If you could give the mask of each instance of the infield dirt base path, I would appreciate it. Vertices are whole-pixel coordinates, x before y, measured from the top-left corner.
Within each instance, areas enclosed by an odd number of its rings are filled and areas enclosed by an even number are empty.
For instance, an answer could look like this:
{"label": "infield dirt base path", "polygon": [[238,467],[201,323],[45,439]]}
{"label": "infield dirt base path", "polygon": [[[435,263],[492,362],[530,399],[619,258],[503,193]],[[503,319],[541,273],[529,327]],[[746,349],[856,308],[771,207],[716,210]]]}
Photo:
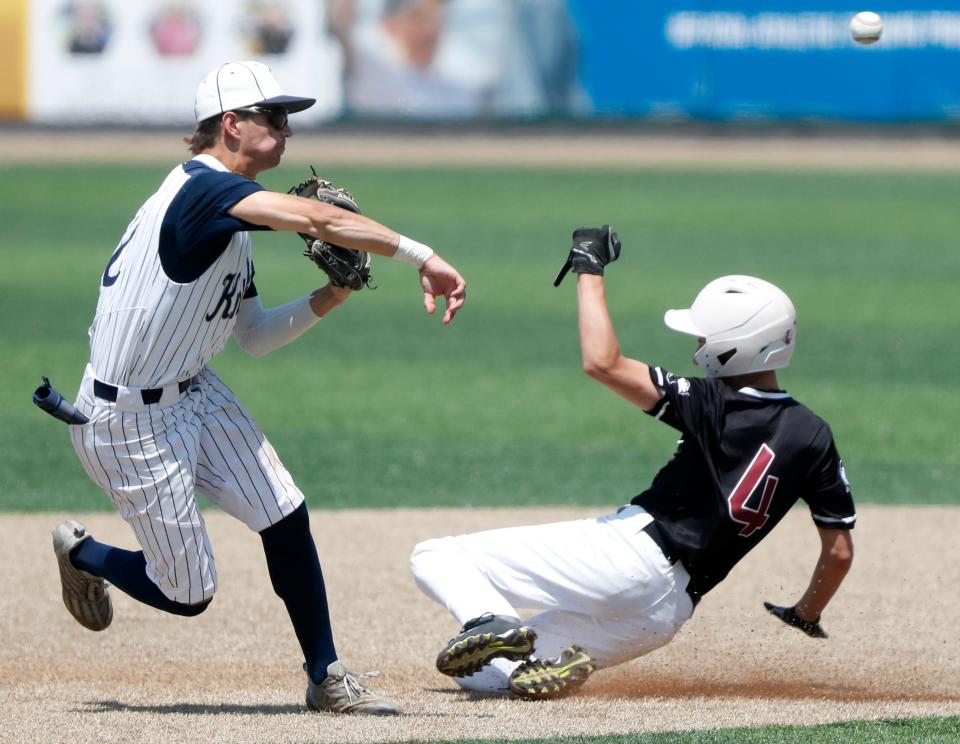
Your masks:
{"label": "infield dirt base path", "polygon": [[[426,129],[419,133],[353,133],[340,129],[298,132],[289,143],[284,162],[315,164],[320,170],[339,165],[374,167],[558,167],[562,168],[723,170],[850,171],[907,171],[960,172],[960,139],[932,134],[900,137],[851,132],[843,136],[774,134],[753,136],[681,135],[635,131],[576,130],[568,132],[532,128],[521,133],[479,133]],[[187,130],[86,129],[58,130],[17,126],[0,129],[0,164],[128,163],[153,162],[172,165],[189,157],[182,139]]]}
{"label": "infield dirt base path", "polygon": [[956,626],[960,562],[950,558],[960,526],[960,508],[867,507],[860,511],[854,568],[823,620],[830,640],[815,641],[769,617],[760,604],[765,599],[789,604],[803,591],[820,546],[807,512],[797,509],[705,599],[672,644],[644,658],[594,675],[575,698],[536,703],[466,694],[432,668],[436,652],[458,629],[453,619],[416,590],[406,564],[412,545],[425,538],[480,529],[600,515],[596,509],[314,511],[312,523],[327,581],[339,654],[353,671],[381,670],[371,686],[398,699],[405,715],[390,719],[308,713],[302,704],[305,686],[298,649],[282,605],[272,592],[257,536],[218,511],[206,511],[220,578],[220,591],[206,614],[190,619],[174,617],[140,605],[114,590],[115,622],[106,632],[90,633],[74,622],[63,607],[49,532],[64,516],[79,516],[98,539],[135,549],[131,531],[114,514],[0,516],[0,564],[9,567],[3,606],[4,643],[0,647],[0,743],[113,742],[370,742],[478,738],[518,738],[826,722],[844,720],[960,714],[960,659]]}

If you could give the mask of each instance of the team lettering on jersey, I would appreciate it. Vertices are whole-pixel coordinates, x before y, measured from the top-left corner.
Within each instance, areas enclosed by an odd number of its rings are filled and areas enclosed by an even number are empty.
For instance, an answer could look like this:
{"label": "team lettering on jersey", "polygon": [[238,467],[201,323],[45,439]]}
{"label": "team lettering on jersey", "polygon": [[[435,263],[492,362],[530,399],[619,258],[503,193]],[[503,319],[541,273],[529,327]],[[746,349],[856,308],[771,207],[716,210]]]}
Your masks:
{"label": "team lettering on jersey", "polygon": [[245,272],[239,272],[227,273],[222,280],[223,290],[211,312],[205,315],[206,321],[210,322],[216,317],[222,308],[221,318],[226,320],[232,318],[238,313],[241,301],[249,288],[252,278],[252,261],[248,258]]}

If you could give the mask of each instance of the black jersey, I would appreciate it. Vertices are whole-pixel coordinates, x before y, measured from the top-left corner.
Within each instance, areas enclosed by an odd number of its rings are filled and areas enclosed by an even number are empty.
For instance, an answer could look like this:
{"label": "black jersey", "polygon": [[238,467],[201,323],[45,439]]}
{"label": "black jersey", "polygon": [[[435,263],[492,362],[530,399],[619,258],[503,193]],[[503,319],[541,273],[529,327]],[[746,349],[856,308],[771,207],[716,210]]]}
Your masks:
{"label": "black jersey", "polygon": [[751,388],[734,389],[721,379],[679,378],[660,368],[651,368],[651,379],[664,394],[650,414],[682,432],[675,456],[658,472],[649,488],[632,500],[653,515],[670,552],[682,561],[692,578],[688,590],[695,598],[703,595],[723,579],[732,567],[765,537],[799,499],[806,500],[817,526],[832,528],[853,528],[856,518],[851,492],[828,424],[784,391],[762,391]]}

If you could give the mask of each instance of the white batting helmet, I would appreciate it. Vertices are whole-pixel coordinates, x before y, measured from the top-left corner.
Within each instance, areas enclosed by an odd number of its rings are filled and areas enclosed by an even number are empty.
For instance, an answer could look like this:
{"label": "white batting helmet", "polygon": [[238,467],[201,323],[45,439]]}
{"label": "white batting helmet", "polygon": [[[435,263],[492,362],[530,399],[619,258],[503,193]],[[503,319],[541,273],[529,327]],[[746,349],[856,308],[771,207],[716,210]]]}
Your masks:
{"label": "white batting helmet", "polygon": [[796,334],[796,314],[793,304],[785,293],[773,284],[758,278],[741,275],[730,275],[713,280],[700,291],[689,309],[667,310],[663,320],[671,329],[705,339],[703,346],[695,353],[694,361],[710,377],[726,377],[786,367],[789,363],[795,346]]}

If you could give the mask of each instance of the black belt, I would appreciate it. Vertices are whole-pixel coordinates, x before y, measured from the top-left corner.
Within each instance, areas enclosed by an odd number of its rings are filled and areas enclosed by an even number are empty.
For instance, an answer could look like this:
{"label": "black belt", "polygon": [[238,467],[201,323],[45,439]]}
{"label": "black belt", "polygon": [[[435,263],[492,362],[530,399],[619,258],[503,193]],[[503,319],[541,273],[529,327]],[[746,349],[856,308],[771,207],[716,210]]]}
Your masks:
{"label": "black belt", "polygon": [[661,532],[657,526],[655,521],[651,521],[642,529],[653,541],[660,548],[664,555],[671,564],[675,564],[679,559],[668,546]]}
{"label": "black belt", "polygon": [[[679,557],[674,553],[665,540],[655,521],[651,521],[642,529],[660,549],[665,557],[672,566],[679,561]],[[701,599],[700,595],[691,592],[688,584],[687,591],[695,607]]]}
{"label": "black belt", "polygon": [[[116,402],[119,388],[94,378],[93,387],[94,393],[96,397],[112,402]],[[163,393],[163,388],[155,388],[153,389],[141,389],[140,392],[144,405],[154,404],[160,401]],[[184,393],[189,387],[193,379],[189,378],[178,383],[178,389],[180,394]]]}

